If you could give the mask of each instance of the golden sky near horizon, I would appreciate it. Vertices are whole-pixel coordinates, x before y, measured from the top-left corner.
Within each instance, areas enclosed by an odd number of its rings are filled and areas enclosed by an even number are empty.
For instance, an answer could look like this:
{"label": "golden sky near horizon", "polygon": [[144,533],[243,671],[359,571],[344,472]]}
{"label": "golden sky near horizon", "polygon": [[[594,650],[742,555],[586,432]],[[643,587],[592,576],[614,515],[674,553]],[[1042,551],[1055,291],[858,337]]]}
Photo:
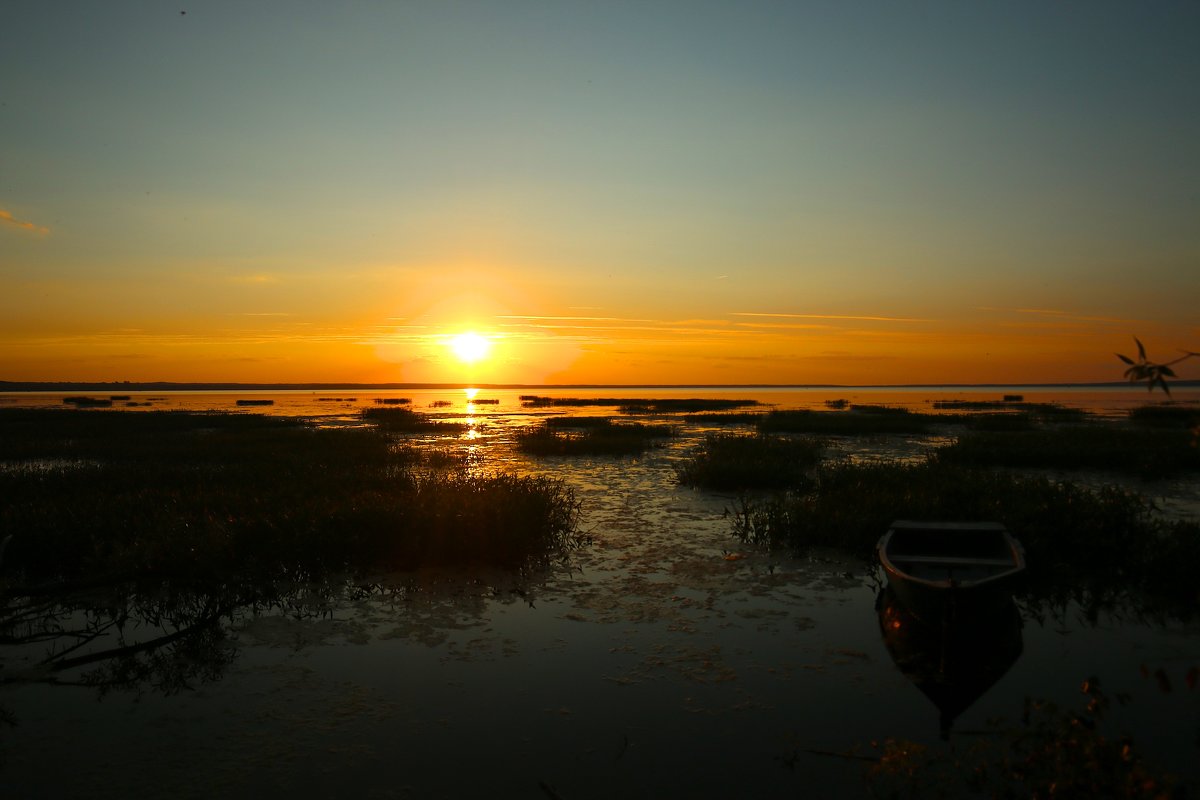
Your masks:
{"label": "golden sky near horizon", "polygon": [[[0,29],[0,287],[0,380],[576,383],[1021,383],[1119,380],[1136,334],[1161,361],[1200,345],[1200,102],[1200,6],[1179,2],[1152,4],[770,3],[351,3],[329,7],[211,2],[180,11],[152,2],[18,4]],[[472,361],[453,345],[465,331],[487,338],[487,353]],[[1181,366],[1181,377],[1200,377],[1197,360]]]}

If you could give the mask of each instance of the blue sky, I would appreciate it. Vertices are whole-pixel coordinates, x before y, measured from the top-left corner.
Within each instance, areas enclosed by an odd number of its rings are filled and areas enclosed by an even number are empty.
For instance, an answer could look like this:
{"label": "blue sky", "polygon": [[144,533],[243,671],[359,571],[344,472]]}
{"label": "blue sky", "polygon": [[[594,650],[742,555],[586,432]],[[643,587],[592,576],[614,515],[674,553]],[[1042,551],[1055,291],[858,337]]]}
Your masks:
{"label": "blue sky", "polygon": [[0,305],[0,378],[154,377],[420,380],[449,372],[441,338],[468,325],[507,343],[488,375],[497,379],[713,381],[821,382],[845,379],[829,365],[857,361],[896,382],[1119,378],[1110,355],[1136,333],[1161,352],[1197,345],[1196,301],[1200,296],[1200,5],[1193,3],[83,3],[15,2],[0,29],[0,277],[9,288]]}

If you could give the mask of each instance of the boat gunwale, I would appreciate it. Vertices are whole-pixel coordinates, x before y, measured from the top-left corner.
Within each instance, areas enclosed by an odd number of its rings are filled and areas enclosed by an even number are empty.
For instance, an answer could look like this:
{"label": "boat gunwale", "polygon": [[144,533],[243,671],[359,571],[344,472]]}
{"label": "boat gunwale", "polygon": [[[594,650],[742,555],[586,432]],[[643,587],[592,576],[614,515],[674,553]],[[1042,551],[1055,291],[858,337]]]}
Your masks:
{"label": "boat gunwale", "polygon": [[[1001,522],[922,522],[907,520],[895,520],[876,545],[878,559],[889,579],[896,579],[937,591],[982,589],[994,584],[1000,584],[1025,570],[1026,566],[1023,547]],[[980,578],[956,581],[951,578],[924,579],[907,571],[894,561],[888,550],[894,534],[898,530],[960,531],[996,533],[1000,535],[1011,558],[999,563],[1000,559],[989,558],[953,557],[960,566],[1009,567]],[[933,563],[940,557],[928,556],[929,563]],[[916,556],[908,561],[919,561],[922,557]],[[899,562],[907,560],[900,557]]]}

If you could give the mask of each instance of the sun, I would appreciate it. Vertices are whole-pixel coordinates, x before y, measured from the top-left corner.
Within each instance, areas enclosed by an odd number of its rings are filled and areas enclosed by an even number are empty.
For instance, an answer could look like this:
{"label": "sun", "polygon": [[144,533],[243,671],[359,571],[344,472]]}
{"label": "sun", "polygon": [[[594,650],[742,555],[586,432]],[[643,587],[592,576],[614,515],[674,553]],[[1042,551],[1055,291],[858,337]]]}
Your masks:
{"label": "sun", "polygon": [[448,345],[456,357],[465,364],[474,364],[486,358],[491,349],[492,343],[488,337],[474,332],[464,332],[449,339]]}

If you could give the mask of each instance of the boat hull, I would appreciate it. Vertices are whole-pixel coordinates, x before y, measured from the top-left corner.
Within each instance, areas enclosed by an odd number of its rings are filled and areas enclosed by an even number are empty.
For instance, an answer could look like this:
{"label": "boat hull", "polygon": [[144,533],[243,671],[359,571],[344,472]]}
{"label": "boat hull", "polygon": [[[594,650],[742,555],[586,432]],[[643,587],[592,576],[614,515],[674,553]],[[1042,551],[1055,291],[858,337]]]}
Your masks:
{"label": "boat hull", "polygon": [[929,624],[952,624],[978,616],[993,613],[1011,600],[1012,587],[1025,568],[1024,554],[1020,544],[999,523],[960,523],[895,521],[877,545],[878,558],[896,598],[914,614]]}

